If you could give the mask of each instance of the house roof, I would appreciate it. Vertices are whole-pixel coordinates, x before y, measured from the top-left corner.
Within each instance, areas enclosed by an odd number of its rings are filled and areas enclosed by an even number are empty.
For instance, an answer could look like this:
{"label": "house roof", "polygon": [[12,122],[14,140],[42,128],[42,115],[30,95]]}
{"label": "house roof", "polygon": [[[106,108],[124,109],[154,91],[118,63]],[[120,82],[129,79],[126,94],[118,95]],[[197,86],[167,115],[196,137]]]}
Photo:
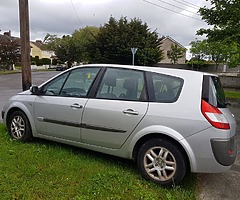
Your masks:
{"label": "house roof", "polygon": [[165,36],[163,40],[162,39],[162,43],[163,41],[168,39],[169,40],[176,44],[182,48],[187,49],[185,47],[175,40],[169,36]]}
{"label": "house roof", "polygon": [[43,44],[42,41],[38,40],[34,41],[36,42],[30,41],[31,44],[29,45],[33,44],[41,50],[43,51],[46,50],[46,49]]}
{"label": "house roof", "polygon": [[0,34],[0,43],[1,41],[5,41],[5,42],[10,40],[8,39],[15,40],[20,43],[20,38],[11,36],[5,34],[1,35],[3,34]]}

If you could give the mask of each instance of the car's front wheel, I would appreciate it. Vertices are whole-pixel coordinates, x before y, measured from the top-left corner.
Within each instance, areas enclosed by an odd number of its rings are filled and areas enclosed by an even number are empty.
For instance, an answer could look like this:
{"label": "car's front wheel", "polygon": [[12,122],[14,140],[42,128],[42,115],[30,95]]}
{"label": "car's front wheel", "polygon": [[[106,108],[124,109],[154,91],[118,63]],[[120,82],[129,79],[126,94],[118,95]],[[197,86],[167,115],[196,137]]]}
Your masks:
{"label": "car's front wheel", "polygon": [[12,113],[7,124],[8,130],[9,133],[12,138],[21,141],[26,142],[32,139],[32,133],[30,124],[27,117],[26,116],[22,111],[16,111]]}
{"label": "car's front wheel", "polygon": [[184,177],[186,173],[186,162],[183,155],[181,151],[177,146],[170,142],[170,141],[158,138],[154,138],[144,143],[140,149],[138,153],[137,162],[138,167],[142,175],[145,179],[150,180],[154,182],[163,186],[172,186],[179,183]]}

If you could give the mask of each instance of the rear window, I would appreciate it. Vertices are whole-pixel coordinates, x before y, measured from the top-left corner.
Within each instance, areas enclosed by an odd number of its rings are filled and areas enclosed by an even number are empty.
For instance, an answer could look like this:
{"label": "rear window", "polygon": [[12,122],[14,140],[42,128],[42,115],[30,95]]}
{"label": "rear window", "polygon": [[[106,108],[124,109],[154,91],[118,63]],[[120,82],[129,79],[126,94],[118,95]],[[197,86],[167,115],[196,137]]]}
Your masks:
{"label": "rear window", "polygon": [[150,101],[158,102],[163,103],[171,103],[176,102],[180,94],[183,84],[183,79],[177,77],[166,75],[155,73],[151,73],[150,77],[147,79],[151,80],[150,88],[149,91],[149,95]]}
{"label": "rear window", "polygon": [[210,104],[216,107],[221,108],[226,108],[225,96],[224,91],[221,84],[219,77],[213,76],[204,76],[203,83],[203,87],[202,96],[203,100],[207,101]]}

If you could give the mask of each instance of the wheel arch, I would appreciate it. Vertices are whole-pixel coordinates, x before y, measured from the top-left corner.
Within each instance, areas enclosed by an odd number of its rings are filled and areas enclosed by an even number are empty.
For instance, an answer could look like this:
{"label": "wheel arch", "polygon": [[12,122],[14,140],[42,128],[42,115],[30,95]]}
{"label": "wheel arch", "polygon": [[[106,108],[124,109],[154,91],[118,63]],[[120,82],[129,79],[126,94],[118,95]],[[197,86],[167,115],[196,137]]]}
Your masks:
{"label": "wheel arch", "polygon": [[18,105],[14,105],[7,111],[6,120],[6,125],[8,125],[9,121],[10,118],[12,114],[16,111],[20,111],[26,115],[27,119],[28,120],[31,127],[32,133],[34,137],[35,133],[35,127],[33,121],[32,116],[28,109],[28,107],[27,109],[24,105],[20,106]]}
{"label": "wheel arch", "polygon": [[165,134],[155,133],[151,133],[141,137],[135,144],[132,153],[132,157],[134,161],[135,162],[136,162],[139,150],[143,144],[149,140],[156,138],[164,139],[170,142],[175,145],[176,145],[183,155],[187,166],[187,170],[189,171],[191,167],[190,160],[188,155],[185,149],[182,145],[181,143],[180,143],[175,139]]}

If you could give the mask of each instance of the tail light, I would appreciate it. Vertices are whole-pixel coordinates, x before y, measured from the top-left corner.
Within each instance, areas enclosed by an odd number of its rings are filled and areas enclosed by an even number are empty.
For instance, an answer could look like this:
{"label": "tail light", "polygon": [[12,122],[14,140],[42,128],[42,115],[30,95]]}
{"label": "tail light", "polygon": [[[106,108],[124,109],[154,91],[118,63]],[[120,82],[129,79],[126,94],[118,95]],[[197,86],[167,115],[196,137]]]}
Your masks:
{"label": "tail light", "polygon": [[215,107],[203,100],[202,99],[202,103],[201,108],[202,112],[205,117],[209,122],[210,124],[216,128],[221,129],[230,129],[230,125],[229,123],[221,111],[216,107]]}

